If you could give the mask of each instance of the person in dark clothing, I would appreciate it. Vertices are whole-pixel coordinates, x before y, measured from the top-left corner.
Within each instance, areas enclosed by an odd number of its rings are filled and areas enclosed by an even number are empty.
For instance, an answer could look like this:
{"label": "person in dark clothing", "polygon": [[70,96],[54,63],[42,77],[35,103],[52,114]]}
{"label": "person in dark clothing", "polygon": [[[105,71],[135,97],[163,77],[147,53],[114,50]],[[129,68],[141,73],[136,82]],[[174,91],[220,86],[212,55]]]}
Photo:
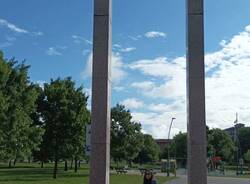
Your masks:
{"label": "person in dark clothing", "polygon": [[143,184],[157,184],[156,179],[155,181],[154,176],[152,172],[148,171],[147,170],[144,174]]}

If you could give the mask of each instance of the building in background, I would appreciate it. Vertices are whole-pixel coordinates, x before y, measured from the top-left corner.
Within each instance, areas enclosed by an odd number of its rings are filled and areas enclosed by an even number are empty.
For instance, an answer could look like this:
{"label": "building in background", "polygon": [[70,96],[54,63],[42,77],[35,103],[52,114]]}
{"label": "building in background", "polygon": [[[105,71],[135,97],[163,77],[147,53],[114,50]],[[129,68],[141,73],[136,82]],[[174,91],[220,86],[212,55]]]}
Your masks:
{"label": "building in background", "polygon": [[160,149],[160,152],[163,153],[167,146],[171,144],[172,140],[173,139],[155,139],[155,141],[158,145]]}
{"label": "building in background", "polygon": [[237,128],[237,130],[241,128],[245,127],[245,124],[239,123],[234,126],[223,130],[226,131],[234,140],[235,134],[235,128]]}

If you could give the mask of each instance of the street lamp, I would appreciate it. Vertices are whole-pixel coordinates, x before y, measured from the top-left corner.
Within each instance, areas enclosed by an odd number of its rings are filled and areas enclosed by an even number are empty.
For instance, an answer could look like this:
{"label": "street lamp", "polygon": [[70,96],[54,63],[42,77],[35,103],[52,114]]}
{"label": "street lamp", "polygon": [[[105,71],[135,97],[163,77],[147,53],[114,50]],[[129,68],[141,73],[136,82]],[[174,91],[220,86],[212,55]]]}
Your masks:
{"label": "street lamp", "polygon": [[[170,146],[170,142],[169,141],[168,148],[168,160],[167,164],[168,162],[167,176],[171,175],[170,174],[170,152],[169,154],[170,148],[169,150]],[[168,142],[170,139],[170,134],[173,121],[177,118],[172,117],[169,129],[168,136]]]}

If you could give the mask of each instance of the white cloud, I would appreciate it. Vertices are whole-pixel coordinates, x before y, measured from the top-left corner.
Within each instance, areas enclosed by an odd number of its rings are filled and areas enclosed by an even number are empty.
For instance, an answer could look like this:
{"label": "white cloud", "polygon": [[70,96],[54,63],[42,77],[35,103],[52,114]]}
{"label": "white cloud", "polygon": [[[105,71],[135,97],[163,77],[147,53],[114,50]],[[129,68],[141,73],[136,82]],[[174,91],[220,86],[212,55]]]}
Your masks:
{"label": "white cloud", "polygon": [[125,89],[125,87],[121,86],[114,86],[113,89],[114,90],[118,92],[124,91]]}
{"label": "white cloud", "polygon": [[137,121],[142,123],[143,130],[147,133],[151,134],[155,138],[167,138],[171,120],[174,116],[176,118],[173,123],[173,125],[171,131],[170,137],[172,137],[177,133],[180,131],[186,131],[186,124],[182,123],[186,121],[185,111],[173,111],[171,112],[160,113],[150,112],[144,113],[132,112],[133,120]]}
{"label": "white cloud", "polygon": [[120,52],[126,53],[134,51],[137,49],[134,47],[125,47],[125,49],[122,45],[118,44],[114,44],[113,46],[113,50],[119,52]]}
{"label": "white cloud", "polygon": [[46,52],[47,55],[52,56],[58,56],[62,55],[62,53],[58,51],[55,47],[52,47],[48,48],[48,50]]}
{"label": "white cloud", "polygon": [[90,88],[85,88],[83,89],[84,91],[83,92],[88,96],[87,107],[87,109],[91,111],[91,107],[92,95],[92,89]]}
{"label": "white cloud", "polygon": [[78,43],[77,44],[85,42],[84,43],[91,45],[93,44],[92,41],[89,40],[81,36],[77,35],[72,35],[72,37],[74,41],[74,43]]}
{"label": "white cloud", "polygon": [[136,109],[140,108],[144,106],[144,103],[141,101],[135,98],[129,98],[125,100],[120,103],[123,104],[126,108],[131,109]]}
{"label": "white cloud", "polygon": [[[118,84],[127,74],[124,69],[123,58],[117,53],[112,53],[111,62],[111,79],[113,83],[114,84]],[[92,61],[93,55],[94,54],[90,53],[88,58],[86,64],[84,71],[81,74],[81,75],[83,78],[84,79],[88,78],[92,76]]]}
{"label": "white cloud", "polygon": [[152,31],[145,33],[145,37],[150,38],[156,38],[161,37],[165,38],[166,37],[166,33],[157,31]]}
{"label": "white cloud", "polygon": [[146,107],[150,110],[154,112],[161,113],[165,112],[180,111],[185,111],[185,106],[186,108],[185,102],[184,100],[180,101],[182,100],[177,100],[172,103],[168,104],[164,103],[155,104],[151,104],[148,106]]}
{"label": "white cloud", "polygon": [[131,84],[131,86],[136,88],[141,89],[145,91],[147,91],[153,88],[155,85],[153,82],[149,81],[145,81],[141,82],[135,82]]}
{"label": "white cloud", "polygon": [[137,49],[134,47],[128,47],[126,48],[121,48],[120,51],[123,52],[131,52]]}
{"label": "white cloud", "polygon": [[[238,112],[239,116],[239,122],[246,123],[249,127],[250,123],[250,82],[250,26],[246,26],[245,30],[235,35],[229,40],[223,40],[219,43],[222,48],[215,52],[206,54],[205,58],[206,82],[206,118],[208,126],[215,128],[226,128],[232,126],[235,119],[235,113]],[[141,113],[133,112],[134,118],[142,123],[145,131],[153,134],[154,137],[166,137],[166,131],[168,130],[168,126],[165,121],[170,120],[172,116],[177,118],[174,124],[176,133],[179,130],[186,131],[186,115],[185,111],[186,87],[186,75],[185,58],[181,57],[174,59],[169,59],[162,57],[152,59],[146,59],[133,62],[129,67],[130,69],[140,71],[142,74],[152,78],[150,81],[147,81],[134,83],[130,86],[137,88],[139,93],[143,93],[146,97],[154,98],[167,99],[167,103],[153,104],[146,105],[149,112]],[[159,83],[152,82],[155,77],[158,81],[163,80]]]}
{"label": "white cloud", "polygon": [[44,88],[44,83],[45,85],[46,81],[39,80],[34,83],[38,84],[41,88]]}
{"label": "white cloud", "polygon": [[39,31],[37,32],[33,32],[31,33],[35,36],[43,36],[45,34],[43,32]]}
{"label": "white cloud", "polygon": [[19,27],[18,26],[11,23],[4,19],[0,19],[0,26],[1,26],[5,27],[14,32],[21,33],[28,33],[30,32],[26,30]]}
{"label": "white cloud", "polygon": [[128,38],[134,41],[138,41],[141,37],[142,39],[142,35],[139,35],[135,36],[128,36]]}
{"label": "white cloud", "polygon": [[185,59],[184,57],[180,57],[173,60],[168,60],[168,59],[164,57],[161,57],[150,60],[141,60],[133,62],[129,67],[133,70],[138,70],[142,72],[143,74],[162,79],[163,83],[158,85],[152,82],[145,81],[141,83],[137,83],[133,84],[133,87],[138,87],[136,88],[142,89],[142,87],[146,85],[146,86],[142,92],[145,96],[147,96],[157,98],[172,98],[176,99],[181,98],[182,100],[186,93],[185,90]]}

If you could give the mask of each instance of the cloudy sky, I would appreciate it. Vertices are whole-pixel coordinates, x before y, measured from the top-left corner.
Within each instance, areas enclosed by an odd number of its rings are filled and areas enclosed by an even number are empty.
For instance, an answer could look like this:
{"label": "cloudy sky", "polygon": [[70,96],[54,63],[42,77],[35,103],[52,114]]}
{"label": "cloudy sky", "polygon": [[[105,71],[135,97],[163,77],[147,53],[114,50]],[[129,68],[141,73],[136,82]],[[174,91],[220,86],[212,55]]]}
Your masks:
{"label": "cloudy sky", "polygon": [[[113,32],[112,77],[112,104],[121,103],[131,110],[134,120],[141,122],[144,132],[152,134],[156,138],[166,138],[171,117],[177,118],[173,124],[172,135],[182,131],[186,131],[186,83],[185,70],[186,66],[185,59],[185,0],[176,0],[172,1],[162,0],[113,0]],[[91,95],[92,38],[93,8],[93,0],[39,0],[1,0],[0,25],[0,49],[4,51],[6,58],[14,57],[20,61],[24,60],[31,65],[30,73],[31,81],[39,83],[47,82],[52,78],[71,76],[76,81],[77,85],[84,85],[86,92]],[[207,0],[205,4],[205,20],[206,76],[206,110],[208,126],[216,128],[226,128],[232,126],[235,119],[236,111],[239,115],[239,121],[250,126],[250,15],[250,1],[244,0]]]}

